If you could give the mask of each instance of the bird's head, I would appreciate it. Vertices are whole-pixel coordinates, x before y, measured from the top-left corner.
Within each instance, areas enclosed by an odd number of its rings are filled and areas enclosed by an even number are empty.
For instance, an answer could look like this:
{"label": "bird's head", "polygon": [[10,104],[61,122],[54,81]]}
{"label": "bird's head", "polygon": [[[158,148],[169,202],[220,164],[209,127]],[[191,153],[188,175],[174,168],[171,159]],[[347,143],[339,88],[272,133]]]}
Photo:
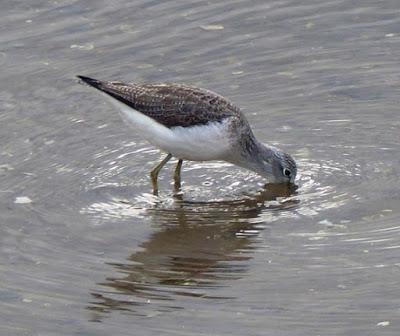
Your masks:
{"label": "bird's head", "polygon": [[294,183],[296,177],[297,171],[297,167],[296,163],[292,157],[288,154],[279,149],[273,147],[269,147],[262,145],[259,148],[258,154],[256,172],[262,176],[267,178],[271,183]]}

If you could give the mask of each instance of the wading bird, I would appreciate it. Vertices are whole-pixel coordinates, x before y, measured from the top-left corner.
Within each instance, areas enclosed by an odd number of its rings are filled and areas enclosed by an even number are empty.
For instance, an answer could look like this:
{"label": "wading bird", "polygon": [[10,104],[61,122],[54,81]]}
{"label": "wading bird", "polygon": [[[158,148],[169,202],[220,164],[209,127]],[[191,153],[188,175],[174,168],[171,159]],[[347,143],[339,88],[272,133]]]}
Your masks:
{"label": "wading bird", "polygon": [[167,153],[166,157],[151,171],[150,175],[154,194],[158,194],[158,174],[165,164],[173,157],[178,159],[174,175],[175,189],[179,191],[181,183],[181,169],[183,160],[198,161],[222,160],[255,172],[264,177],[271,183],[293,183],[297,172],[296,163],[290,155],[274,147],[262,144],[256,139],[246,118],[239,108],[234,105],[225,98],[209,90],[181,84],[144,84],[124,83],[116,81],[104,81],[82,76],[77,76],[85,83],[97,89],[110,98],[111,102],[119,111],[125,122],[136,130],[143,138],[156,147]]}

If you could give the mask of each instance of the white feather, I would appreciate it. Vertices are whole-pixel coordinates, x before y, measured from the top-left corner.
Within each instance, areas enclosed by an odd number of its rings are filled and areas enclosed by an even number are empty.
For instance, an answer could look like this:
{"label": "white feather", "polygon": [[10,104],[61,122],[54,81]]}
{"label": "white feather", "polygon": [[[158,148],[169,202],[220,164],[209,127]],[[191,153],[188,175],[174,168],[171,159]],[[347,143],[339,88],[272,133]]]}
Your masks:
{"label": "white feather", "polygon": [[167,128],[153,119],[107,95],[113,105],[118,108],[121,116],[125,123],[136,130],[142,137],[155,146],[172,155],[178,158],[195,161],[222,160],[228,156],[231,149],[231,144],[229,140],[228,126],[229,120],[225,120],[221,122],[211,122],[207,124],[188,127],[177,127]]}

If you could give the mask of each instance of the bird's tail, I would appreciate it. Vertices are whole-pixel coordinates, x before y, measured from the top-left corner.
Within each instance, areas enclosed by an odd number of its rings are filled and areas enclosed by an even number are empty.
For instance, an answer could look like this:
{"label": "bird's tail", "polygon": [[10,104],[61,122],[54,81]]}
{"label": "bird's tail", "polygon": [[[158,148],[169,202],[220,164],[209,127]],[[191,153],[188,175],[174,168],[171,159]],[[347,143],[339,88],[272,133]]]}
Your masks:
{"label": "bird's tail", "polygon": [[95,88],[100,89],[102,88],[103,84],[103,82],[99,80],[84,76],[78,75],[77,78],[78,78],[84,83]]}

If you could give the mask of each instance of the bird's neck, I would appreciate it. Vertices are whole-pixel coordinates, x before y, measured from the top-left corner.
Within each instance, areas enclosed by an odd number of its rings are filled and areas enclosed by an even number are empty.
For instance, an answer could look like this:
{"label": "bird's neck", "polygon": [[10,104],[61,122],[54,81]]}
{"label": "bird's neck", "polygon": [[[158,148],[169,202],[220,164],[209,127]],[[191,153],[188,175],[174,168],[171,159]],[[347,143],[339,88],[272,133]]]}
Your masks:
{"label": "bird's neck", "polygon": [[264,161],[272,160],[275,152],[275,148],[267,146],[257,140],[252,133],[245,137],[242,141],[240,145],[241,149],[239,155],[228,161],[242,167],[248,169],[257,173],[262,173],[264,165],[263,162]]}

